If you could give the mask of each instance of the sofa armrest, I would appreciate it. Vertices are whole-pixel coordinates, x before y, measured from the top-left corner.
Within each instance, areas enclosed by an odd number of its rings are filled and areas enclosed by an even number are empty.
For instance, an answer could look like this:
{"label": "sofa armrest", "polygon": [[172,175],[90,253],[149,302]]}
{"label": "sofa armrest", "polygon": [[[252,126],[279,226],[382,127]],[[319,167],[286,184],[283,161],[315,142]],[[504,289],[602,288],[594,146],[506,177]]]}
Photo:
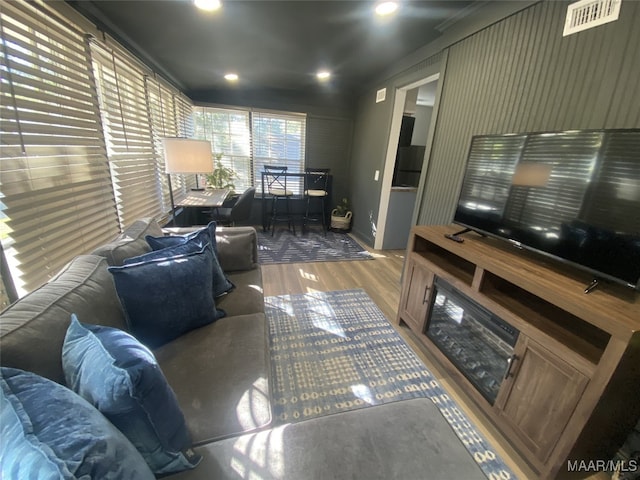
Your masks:
{"label": "sofa armrest", "polygon": [[[258,264],[258,244],[257,233],[254,227],[246,226],[240,227],[216,227],[216,239],[219,261],[224,271],[242,271],[257,268]],[[190,227],[175,227],[163,228],[163,232],[167,235],[183,235],[189,233],[204,227],[200,226]]]}

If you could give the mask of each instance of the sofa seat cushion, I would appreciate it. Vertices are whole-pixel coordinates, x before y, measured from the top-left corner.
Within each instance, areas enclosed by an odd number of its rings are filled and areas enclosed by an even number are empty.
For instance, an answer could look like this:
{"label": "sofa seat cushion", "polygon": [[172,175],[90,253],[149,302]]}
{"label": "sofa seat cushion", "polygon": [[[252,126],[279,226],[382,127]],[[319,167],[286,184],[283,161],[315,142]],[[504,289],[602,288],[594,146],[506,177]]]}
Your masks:
{"label": "sofa seat cushion", "polygon": [[122,329],[126,329],[126,320],[104,257],[84,255],[75,258],[51,281],[20,299],[3,312],[0,321],[2,335],[0,339],[1,365],[27,370],[60,383],[64,384],[64,376],[61,360],[62,345],[73,312],[81,318],[91,318],[93,323]]}
{"label": "sofa seat cushion", "polygon": [[142,455],[154,474],[166,474],[194,468],[200,459],[191,450],[191,439],[185,421],[174,394],[151,352],[128,333],[113,328],[80,323],[74,315],[68,329],[63,348],[63,366],[67,383],[73,390],[98,409],[126,436]]}
{"label": "sofa seat cushion", "polygon": [[227,313],[228,316],[242,315],[256,313],[264,313],[264,297],[262,285],[262,277],[260,268],[246,271],[238,271],[228,274],[229,280],[235,285],[235,289],[227,294],[216,299],[216,305]]}
{"label": "sofa seat cushion", "polygon": [[269,424],[271,420],[271,412],[268,388],[269,368],[266,329],[266,319],[263,313],[222,318],[214,323],[186,334],[155,350],[156,358],[175,394],[186,419],[194,444],[200,443],[251,431]]}
{"label": "sofa seat cushion", "polygon": [[2,446],[0,477],[7,479],[63,479],[152,480],[154,476],[134,446],[98,410],[72,391],[47,379],[18,369],[3,368],[0,380],[0,419]]}
{"label": "sofa seat cushion", "polygon": [[158,347],[193,329],[206,325],[225,315],[225,311],[217,309],[211,292],[213,252],[208,243],[199,250],[169,258],[162,258],[126,265],[108,267],[113,276],[118,294],[123,305],[129,328],[135,337],[150,348]]}
{"label": "sofa seat cushion", "polygon": [[446,479],[487,480],[484,473],[431,400],[420,398],[395,402],[312,419],[234,438],[230,438],[195,448],[204,457],[199,469],[178,474],[171,480],[195,480],[251,478],[251,473],[263,480],[302,479],[310,478],[386,480],[391,479]]}
{"label": "sofa seat cushion", "polygon": [[114,241],[99,247],[90,253],[101,256],[106,258],[109,265],[116,266],[122,265],[125,259],[132,257],[141,255],[152,250],[144,238],[149,235],[154,236],[162,236],[162,230],[156,221],[150,217],[137,220],[123,231]]}

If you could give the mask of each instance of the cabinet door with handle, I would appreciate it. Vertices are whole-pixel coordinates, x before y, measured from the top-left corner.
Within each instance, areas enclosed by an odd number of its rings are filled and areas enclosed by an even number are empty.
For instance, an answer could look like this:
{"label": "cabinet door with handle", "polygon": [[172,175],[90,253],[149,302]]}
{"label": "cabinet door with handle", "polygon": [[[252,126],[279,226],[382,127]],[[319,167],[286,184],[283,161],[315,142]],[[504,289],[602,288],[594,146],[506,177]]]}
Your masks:
{"label": "cabinet door with handle", "polygon": [[416,333],[423,333],[433,288],[434,277],[433,273],[410,258],[407,263],[407,267],[403,284],[403,290],[401,298],[400,313],[400,317]]}
{"label": "cabinet door with handle", "polygon": [[538,461],[545,462],[558,440],[569,420],[588,382],[588,378],[556,355],[524,335],[520,335],[501,390],[495,406],[503,417]]}

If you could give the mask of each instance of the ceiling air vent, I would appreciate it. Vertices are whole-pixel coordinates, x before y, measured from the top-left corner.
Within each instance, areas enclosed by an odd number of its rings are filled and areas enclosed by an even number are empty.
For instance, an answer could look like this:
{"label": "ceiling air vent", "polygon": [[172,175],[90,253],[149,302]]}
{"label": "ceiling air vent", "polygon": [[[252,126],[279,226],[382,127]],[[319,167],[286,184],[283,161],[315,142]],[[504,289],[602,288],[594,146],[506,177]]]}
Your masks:
{"label": "ceiling air vent", "polygon": [[617,20],[619,15],[621,0],[581,0],[571,4],[568,7],[563,36],[565,36],[607,23]]}

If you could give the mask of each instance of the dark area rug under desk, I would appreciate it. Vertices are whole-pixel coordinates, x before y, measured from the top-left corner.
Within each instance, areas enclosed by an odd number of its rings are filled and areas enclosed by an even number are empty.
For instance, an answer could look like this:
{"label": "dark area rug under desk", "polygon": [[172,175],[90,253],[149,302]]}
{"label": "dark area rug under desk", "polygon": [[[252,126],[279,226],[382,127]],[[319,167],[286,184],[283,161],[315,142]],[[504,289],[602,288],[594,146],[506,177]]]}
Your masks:
{"label": "dark area rug under desk", "polygon": [[265,297],[265,304],[269,327],[269,343],[272,366],[271,389],[275,424],[292,423],[337,413],[416,398],[427,398],[431,400],[488,478],[515,479],[515,475],[475,427],[388,321],[380,310],[362,289]]}
{"label": "dark area rug under desk", "polygon": [[315,229],[302,233],[298,231],[295,236],[290,230],[278,228],[274,233],[258,231],[258,255],[260,264],[297,263],[328,261],[361,260],[367,260],[373,258],[366,250],[347,234],[328,231],[325,236],[322,231]]}

